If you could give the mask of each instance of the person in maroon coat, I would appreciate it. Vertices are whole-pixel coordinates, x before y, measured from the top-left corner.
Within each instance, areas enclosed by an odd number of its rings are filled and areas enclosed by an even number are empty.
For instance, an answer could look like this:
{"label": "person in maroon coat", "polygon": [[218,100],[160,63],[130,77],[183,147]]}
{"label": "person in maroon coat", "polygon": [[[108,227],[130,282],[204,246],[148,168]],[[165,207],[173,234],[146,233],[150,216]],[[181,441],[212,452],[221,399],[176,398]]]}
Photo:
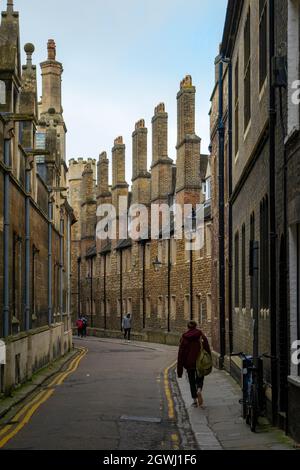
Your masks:
{"label": "person in maroon coat", "polygon": [[193,406],[202,406],[203,402],[202,392],[204,381],[204,377],[199,377],[196,370],[196,362],[201,349],[200,339],[202,339],[204,348],[210,355],[211,353],[210,347],[206,337],[201,330],[198,329],[196,321],[190,321],[188,325],[188,331],[184,333],[181,339],[178,355],[177,370],[178,378],[182,378],[183,370],[186,369],[188,374],[192,398],[194,399]]}

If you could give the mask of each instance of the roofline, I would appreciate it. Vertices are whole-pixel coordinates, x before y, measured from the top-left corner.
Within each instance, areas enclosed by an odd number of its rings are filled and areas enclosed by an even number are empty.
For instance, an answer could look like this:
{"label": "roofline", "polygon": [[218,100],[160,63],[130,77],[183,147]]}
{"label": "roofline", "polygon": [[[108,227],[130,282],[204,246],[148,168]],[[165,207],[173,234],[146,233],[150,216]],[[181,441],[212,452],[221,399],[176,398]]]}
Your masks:
{"label": "roofline", "polygon": [[220,53],[224,57],[231,58],[239,25],[241,14],[244,4],[244,0],[228,0],[225,23],[222,40]]}

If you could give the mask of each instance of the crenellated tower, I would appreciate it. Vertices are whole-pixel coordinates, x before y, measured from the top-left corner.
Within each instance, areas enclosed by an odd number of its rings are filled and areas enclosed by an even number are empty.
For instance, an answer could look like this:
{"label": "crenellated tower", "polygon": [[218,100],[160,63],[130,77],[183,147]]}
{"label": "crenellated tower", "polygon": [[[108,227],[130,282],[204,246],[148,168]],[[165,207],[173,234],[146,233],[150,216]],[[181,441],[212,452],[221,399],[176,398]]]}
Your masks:
{"label": "crenellated tower", "polygon": [[83,188],[82,190],[83,182],[83,174],[86,166],[88,163],[91,167],[93,172],[93,187],[95,187],[96,181],[96,161],[92,159],[85,160],[81,158],[76,159],[71,159],[69,162],[68,180],[69,194],[69,202],[74,211],[77,222],[72,228],[72,239],[75,241],[80,241],[82,236],[81,232],[82,226],[82,218]]}

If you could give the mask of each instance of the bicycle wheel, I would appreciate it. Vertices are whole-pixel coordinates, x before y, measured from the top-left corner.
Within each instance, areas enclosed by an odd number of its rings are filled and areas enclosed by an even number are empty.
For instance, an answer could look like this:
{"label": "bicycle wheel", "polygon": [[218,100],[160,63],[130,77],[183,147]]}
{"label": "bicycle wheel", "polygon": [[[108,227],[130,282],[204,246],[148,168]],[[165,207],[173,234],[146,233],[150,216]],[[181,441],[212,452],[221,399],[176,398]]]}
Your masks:
{"label": "bicycle wheel", "polygon": [[252,386],[251,392],[250,405],[249,422],[251,431],[254,433],[256,431],[257,423],[258,425],[259,407],[258,394],[255,386]]}

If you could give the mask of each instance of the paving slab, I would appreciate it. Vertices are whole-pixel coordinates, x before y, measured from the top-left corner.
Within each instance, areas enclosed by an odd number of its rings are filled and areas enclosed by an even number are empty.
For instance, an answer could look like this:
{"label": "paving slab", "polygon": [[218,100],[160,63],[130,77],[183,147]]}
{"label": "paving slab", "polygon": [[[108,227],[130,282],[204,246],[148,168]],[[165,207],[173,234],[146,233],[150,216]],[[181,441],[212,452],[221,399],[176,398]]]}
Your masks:
{"label": "paving slab", "polygon": [[193,401],[191,397],[187,374],[185,374],[181,380],[177,378],[177,382],[188,413],[189,419],[199,447],[202,450],[294,450],[294,442],[281,431],[271,426],[265,418],[262,418],[259,425],[256,433],[252,433],[249,427],[241,417],[241,406],[239,403],[241,396],[241,391],[238,385],[229,374],[224,371],[214,370],[212,374],[205,379],[203,394],[204,400],[204,406],[200,408],[195,408],[191,406]]}

